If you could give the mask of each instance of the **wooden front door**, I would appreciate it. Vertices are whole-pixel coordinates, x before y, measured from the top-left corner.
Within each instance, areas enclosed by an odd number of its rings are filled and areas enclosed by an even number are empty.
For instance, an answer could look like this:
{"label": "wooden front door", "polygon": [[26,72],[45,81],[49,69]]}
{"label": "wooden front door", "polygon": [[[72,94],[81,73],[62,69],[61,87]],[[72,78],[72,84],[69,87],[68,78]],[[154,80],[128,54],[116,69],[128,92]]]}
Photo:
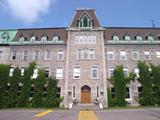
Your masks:
{"label": "wooden front door", "polygon": [[91,92],[90,87],[86,86],[84,86],[83,88],[82,86],[81,93],[81,103],[90,103],[91,101]]}

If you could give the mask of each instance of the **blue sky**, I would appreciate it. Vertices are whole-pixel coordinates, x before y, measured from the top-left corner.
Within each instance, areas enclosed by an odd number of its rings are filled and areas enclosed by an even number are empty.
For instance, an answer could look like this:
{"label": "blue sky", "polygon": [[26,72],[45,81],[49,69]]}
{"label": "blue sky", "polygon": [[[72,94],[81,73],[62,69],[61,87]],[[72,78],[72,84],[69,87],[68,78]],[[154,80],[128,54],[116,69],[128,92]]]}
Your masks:
{"label": "blue sky", "polygon": [[160,27],[160,0],[0,0],[0,29],[15,28],[26,28],[49,27],[65,27],[70,25],[72,20],[75,13],[75,9],[80,8],[94,8],[99,19],[101,23],[101,26],[110,27],[151,27],[151,19],[154,19],[156,27]]}

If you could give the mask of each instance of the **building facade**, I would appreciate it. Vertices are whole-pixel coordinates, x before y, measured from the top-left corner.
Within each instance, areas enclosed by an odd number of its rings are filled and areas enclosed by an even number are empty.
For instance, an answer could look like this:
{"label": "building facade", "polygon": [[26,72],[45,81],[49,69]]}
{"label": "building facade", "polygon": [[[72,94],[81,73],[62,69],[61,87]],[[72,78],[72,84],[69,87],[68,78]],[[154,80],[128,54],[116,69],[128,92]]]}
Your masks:
{"label": "building facade", "polygon": [[[18,29],[0,30],[0,63],[9,64],[13,67],[10,71],[11,76],[15,67],[19,66],[23,72],[25,67],[32,61],[36,61],[37,65],[37,68],[44,68],[46,77],[53,77],[58,79],[58,84],[60,96],[64,97],[63,103],[67,109],[72,102],[85,103],[94,103],[96,99],[106,107],[108,106],[107,93],[107,88],[111,88],[112,95],[114,98],[114,87],[107,81],[113,74],[116,65],[123,65],[125,75],[127,76],[129,72],[133,71],[138,75],[138,71],[137,64],[139,60],[145,61],[149,63],[160,64],[160,28],[138,28],[130,27],[132,28],[122,27],[101,27],[99,22],[93,9],[77,9],[71,24],[69,27],[59,28],[42,28],[22,29]],[[141,85],[136,81],[130,83],[126,88],[126,100],[130,106],[138,106],[136,99],[141,91]],[[35,70],[33,78],[36,78],[37,70]]]}

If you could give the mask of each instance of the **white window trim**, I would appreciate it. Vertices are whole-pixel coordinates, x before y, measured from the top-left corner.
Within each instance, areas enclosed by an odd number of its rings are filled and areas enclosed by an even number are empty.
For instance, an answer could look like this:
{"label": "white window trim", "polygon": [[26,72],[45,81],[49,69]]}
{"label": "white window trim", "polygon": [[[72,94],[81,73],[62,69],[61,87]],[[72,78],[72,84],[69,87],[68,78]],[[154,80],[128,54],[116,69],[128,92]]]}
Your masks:
{"label": "white window trim", "polygon": [[110,67],[108,73],[108,77],[111,78],[112,77],[110,73],[111,73],[112,70],[114,73],[115,68],[114,67]]}
{"label": "white window trim", "polygon": [[[92,79],[96,79],[94,80],[99,79],[99,71],[98,66],[92,66],[91,71],[91,79]],[[97,77],[95,78],[93,76],[93,70],[96,69],[97,71]]]}
{"label": "white window trim", "polygon": [[[56,79],[60,79],[59,80],[63,79],[63,68],[61,67],[57,67],[56,70]],[[62,73],[58,73],[58,69],[59,71],[61,68]],[[61,77],[57,76],[60,75],[61,75]]]}
{"label": "white window trim", "polygon": [[[127,51],[123,50],[121,50],[120,53],[120,60],[127,60]],[[125,56],[125,59],[121,59],[124,57],[121,56]],[[124,53],[125,54],[122,53],[123,51]]]}
{"label": "white window trim", "polygon": [[[58,50],[57,53],[57,60],[59,61],[63,61],[64,59],[64,50]],[[62,54],[62,59],[59,58],[59,54]]]}
{"label": "white window trim", "polygon": [[[138,50],[132,50],[132,60],[139,60],[139,54]],[[133,54],[136,53],[137,55],[137,59],[135,59]]]}
{"label": "white window trim", "polygon": [[16,68],[12,67],[11,67],[9,72],[9,76],[12,77],[13,75],[14,69]]}
{"label": "white window trim", "polygon": [[156,53],[156,59],[158,59],[159,61],[160,57],[160,50],[157,50]]}
{"label": "white window trim", "polygon": [[36,79],[38,76],[38,68],[35,68],[33,72],[33,76],[32,74],[31,79]]}
{"label": "white window trim", "polygon": [[123,68],[123,72],[127,71],[127,76],[124,77],[127,77],[129,76],[129,69],[127,68]]}
{"label": "white window trim", "polygon": [[[12,51],[11,52],[11,58],[9,59],[13,60],[16,60],[17,56],[17,52],[18,51],[14,50]],[[13,54],[15,53],[15,59],[11,59],[13,58]]]}
{"label": "white window trim", "polygon": [[49,67],[44,67],[44,73],[46,69],[47,70],[49,71],[48,77],[50,77],[51,73],[51,68]]}
{"label": "white window trim", "polygon": [[[48,50],[45,50],[45,61],[50,61],[52,58],[52,51],[50,49],[46,49]],[[47,58],[48,52],[49,50],[50,52],[50,58],[49,59]]]}
{"label": "white window trim", "polygon": [[[22,60],[27,61],[28,57],[28,51],[26,50],[23,51]],[[24,60],[25,54],[25,52],[27,52],[27,56],[26,60]]]}
{"label": "white window trim", "polygon": [[[80,66],[73,66],[73,79],[78,79],[76,80],[80,79],[81,74],[81,70]],[[74,72],[75,68],[79,68],[79,78],[75,78],[75,70]]]}
{"label": "white window trim", "polygon": [[[108,60],[112,61],[112,60],[116,59],[114,57],[114,51],[113,50],[109,50],[108,52],[107,50],[107,56]],[[109,55],[112,54],[113,58],[111,60],[109,56]]]}
{"label": "white window trim", "polygon": [[[151,52],[148,50],[146,50],[144,51],[144,60],[151,60]],[[149,55],[149,59],[146,59],[145,55],[146,56],[147,55]]]}
{"label": "white window trim", "polygon": [[[40,54],[40,50],[35,50],[34,52],[34,56],[33,60],[37,61],[40,60]],[[36,60],[36,51],[39,51],[38,54],[39,52],[38,56],[38,60]]]}
{"label": "white window trim", "polygon": [[129,86],[125,86],[128,87],[129,87],[129,98],[125,98],[125,99],[127,102],[131,102],[132,98],[130,97],[132,96],[131,93],[131,87]]}

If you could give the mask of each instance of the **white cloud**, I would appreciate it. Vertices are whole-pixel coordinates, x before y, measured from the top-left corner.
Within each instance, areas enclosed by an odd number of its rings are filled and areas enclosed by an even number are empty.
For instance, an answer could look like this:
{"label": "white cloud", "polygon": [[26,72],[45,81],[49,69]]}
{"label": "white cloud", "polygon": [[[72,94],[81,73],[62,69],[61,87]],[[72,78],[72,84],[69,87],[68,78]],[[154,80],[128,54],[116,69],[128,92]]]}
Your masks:
{"label": "white cloud", "polygon": [[6,2],[5,2],[7,7],[13,16],[17,19],[22,21],[26,23],[31,23],[36,22],[39,18],[40,20],[40,15],[45,14],[49,11],[51,3],[51,0],[6,0]]}

